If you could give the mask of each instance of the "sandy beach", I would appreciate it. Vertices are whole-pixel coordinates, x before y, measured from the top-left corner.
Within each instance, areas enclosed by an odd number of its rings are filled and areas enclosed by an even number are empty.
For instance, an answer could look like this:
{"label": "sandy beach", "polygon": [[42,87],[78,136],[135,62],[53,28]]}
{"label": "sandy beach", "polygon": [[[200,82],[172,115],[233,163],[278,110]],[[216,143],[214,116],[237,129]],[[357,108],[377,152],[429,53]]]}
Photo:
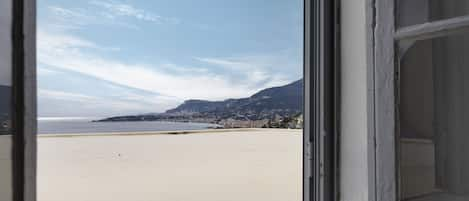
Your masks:
{"label": "sandy beach", "polygon": [[302,137],[301,130],[268,129],[244,129],[227,132],[223,130],[199,131],[194,133],[177,134],[153,133],[121,133],[94,135],[43,135],[38,138],[38,201],[234,201],[300,201],[302,181]]}

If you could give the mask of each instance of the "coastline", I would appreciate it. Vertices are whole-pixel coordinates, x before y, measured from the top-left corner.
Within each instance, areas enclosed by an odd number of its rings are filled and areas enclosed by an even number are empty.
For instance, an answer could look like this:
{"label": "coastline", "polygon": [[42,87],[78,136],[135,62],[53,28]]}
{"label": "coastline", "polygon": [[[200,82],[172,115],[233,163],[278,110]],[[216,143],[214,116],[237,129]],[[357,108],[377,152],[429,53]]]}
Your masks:
{"label": "coastline", "polygon": [[228,129],[222,128],[224,129],[212,129],[192,130],[188,130],[166,131],[147,131],[125,132],[109,132],[87,133],[78,133],[56,134],[38,134],[37,137],[40,138],[63,137],[95,137],[99,136],[103,137],[110,136],[140,136],[163,135],[180,135],[199,134],[218,133],[241,132],[259,132],[274,131],[285,130],[298,131],[302,131],[302,129],[294,129],[272,128],[226,128]]}

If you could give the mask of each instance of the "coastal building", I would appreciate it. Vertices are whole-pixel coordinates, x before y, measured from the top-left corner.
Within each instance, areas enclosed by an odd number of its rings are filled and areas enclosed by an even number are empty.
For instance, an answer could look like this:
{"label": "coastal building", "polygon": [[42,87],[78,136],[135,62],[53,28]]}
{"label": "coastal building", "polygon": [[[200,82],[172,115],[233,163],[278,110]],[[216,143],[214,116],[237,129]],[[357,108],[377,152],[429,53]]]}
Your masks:
{"label": "coastal building", "polygon": [[[469,138],[467,134],[469,130],[469,88],[467,80],[469,73],[469,57],[465,55],[469,48],[469,1],[457,0],[305,0],[305,58],[304,173],[304,201],[448,201],[469,200]],[[13,95],[11,122],[14,132],[0,136],[0,201],[36,201],[36,57],[35,47],[36,0],[0,0],[0,85],[8,88],[7,93]],[[1,95],[0,99],[5,99],[6,95]]]}

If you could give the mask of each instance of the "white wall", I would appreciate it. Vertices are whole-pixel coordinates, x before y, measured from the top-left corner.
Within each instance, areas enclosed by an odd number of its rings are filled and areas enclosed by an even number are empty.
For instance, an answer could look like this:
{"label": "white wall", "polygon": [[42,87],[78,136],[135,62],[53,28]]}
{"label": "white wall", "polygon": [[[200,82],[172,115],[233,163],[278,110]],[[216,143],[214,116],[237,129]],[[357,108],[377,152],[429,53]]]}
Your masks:
{"label": "white wall", "polygon": [[367,31],[366,12],[367,0],[342,0],[341,3],[341,105],[340,173],[340,197],[342,201],[365,201],[370,200],[369,184],[368,151],[375,151],[373,150],[368,150],[367,113],[367,99],[368,95],[367,90]]}

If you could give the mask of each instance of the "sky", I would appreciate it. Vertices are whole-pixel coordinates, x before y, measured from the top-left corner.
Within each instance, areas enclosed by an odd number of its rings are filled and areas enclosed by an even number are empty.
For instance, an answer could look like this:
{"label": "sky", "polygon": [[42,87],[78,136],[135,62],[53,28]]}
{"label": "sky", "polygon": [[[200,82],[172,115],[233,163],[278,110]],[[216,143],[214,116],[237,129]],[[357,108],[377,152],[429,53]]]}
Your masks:
{"label": "sky", "polygon": [[188,99],[218,100],[247,97],[264,88],[284,85],[302,78],[303,31],[302,0],[117,0],[38,0],[38,108],[40,117],[104,117],[108,116],[163,112],[176,106]]}

